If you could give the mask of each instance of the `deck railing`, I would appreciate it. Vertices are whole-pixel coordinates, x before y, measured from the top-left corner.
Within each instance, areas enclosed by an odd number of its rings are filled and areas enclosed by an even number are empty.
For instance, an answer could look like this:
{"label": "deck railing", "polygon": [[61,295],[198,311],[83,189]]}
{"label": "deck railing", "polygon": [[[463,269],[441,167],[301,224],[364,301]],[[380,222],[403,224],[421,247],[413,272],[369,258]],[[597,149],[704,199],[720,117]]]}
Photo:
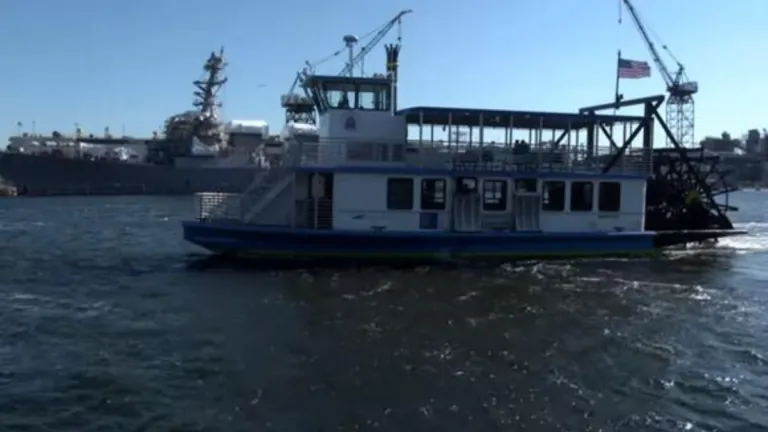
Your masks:
{"label": "deck railing", "polygon": [[330,229],[333,225],[333,206],[331,200],[323,198],[318,199],[295,200],[295,214],[294,225],[298,228],[323,229]]}
{"label": "deck railing", "polygon": [[651,151],[646,149],[628,149],[622,153],[615,147],[597,146],[589,148],[585,145],[555,145],[551,143],[527,144],[523,143],[509,144],[488,144],[481,146],[476,143],[462,142],[456,143],[404,141],[332,139],[322,138],[316,143],[294,141],[290,145],[283,164],[291,166],[354,164],[380,166],[399,166],[427,168],[442,168],[467,171],[488,171],[609,172],[615,174],[645,175],[652,173],[652,162]]}
{"label": "deck railing", "polygon": [[219,220],[225,220],[238,221],[242,220],[242,205],[241,207],[242,198],[241,194],[231,193],[203,192],[195,194],[195,212],[197,219],[202,221]]}

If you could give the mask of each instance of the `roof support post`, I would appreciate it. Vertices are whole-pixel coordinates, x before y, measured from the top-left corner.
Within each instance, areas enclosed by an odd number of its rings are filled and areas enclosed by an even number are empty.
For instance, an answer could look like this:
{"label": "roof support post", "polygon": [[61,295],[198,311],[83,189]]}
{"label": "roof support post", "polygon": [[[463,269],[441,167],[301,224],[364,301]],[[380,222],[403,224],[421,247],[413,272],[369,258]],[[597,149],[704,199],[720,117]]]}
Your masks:
{"label": "roof support post", "polygon": [[479,131],[479,146],[481,150],[482,150],[484,143],[484,117],[482,113],[479,116],[479,127],[478,125]]}

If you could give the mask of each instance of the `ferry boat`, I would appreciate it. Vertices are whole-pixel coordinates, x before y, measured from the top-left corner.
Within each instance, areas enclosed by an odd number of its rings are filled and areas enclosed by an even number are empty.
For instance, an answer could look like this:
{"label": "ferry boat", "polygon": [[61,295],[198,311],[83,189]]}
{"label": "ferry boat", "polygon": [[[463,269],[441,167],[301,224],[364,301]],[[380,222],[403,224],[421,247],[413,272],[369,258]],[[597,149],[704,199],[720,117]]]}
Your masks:
{"label": "ferry boat", "polygon": [[[316,105],[319,123],[316,142],[291,141],[286,151],[286,163],[265,175],[241,194],[205,193],[196,194],[196,219],[183,222],[184,239],[217,254],[293,263],[421,263],[470,260],[499,260],[617,256],[639,256],[657,253],[663,247],[739,233],[735,231],[657,232],[644,230],[646,183],[651,174],[653,134],[637,132],[652,119],[640,116],[534,112],[435,107],[396,108],[396,86],[392,76],[361,77],[310,75],[303,82]],[[619,147],[605,130],[624,129],[625,144]],[[598,146],[602,130],[610,145],[607,149]],[[458,142],[460,128],[469,139]],[[633,140],[641,142],[637,149],[628,146]],[[487,139],[495,131],[500,138]]]}

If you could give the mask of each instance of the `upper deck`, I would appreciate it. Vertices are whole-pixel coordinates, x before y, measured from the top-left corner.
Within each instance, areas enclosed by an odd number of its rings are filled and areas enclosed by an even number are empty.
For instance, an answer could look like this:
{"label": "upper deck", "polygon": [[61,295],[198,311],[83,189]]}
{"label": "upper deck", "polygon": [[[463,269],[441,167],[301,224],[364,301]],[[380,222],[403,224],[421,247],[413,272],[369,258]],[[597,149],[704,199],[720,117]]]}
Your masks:
{"label": "upper deck", "polygon": [[[308,169],[352,168],[401,169],[417,170],[421,169],[459,171],[560,172],[646,176],[651,174],[651,135],[645,134],[638,140],[645,118],[641,116],[613,115],[600,115],[592,113],[558,113],[527,111],[436,107],[416,107],[404,109],[392,114],[377,110],[351,109],[345,108],[326,113],[326,118],[341,125],[335,131],[321,124],[319,141],[315,143],[294,140],[289,151],[288,163]],[[345,80],[324,86],[329,89],[341,84],[363,92],[369,89]],[[372,79],[368,84],[374,90],[391,83],[385,79]],[[350,93],[350,100],[361,99]]]}
{"label": "upper deck", "polygon": [[599,124],[612,125],[630,123],[637,123],[643,121],[643,116],[605,115],[596,114],[592,115],[573,113],[546,112],[511,110],[493,110],[469,108],[458,108],[422,106],[399,110],[396,114],[405,116],[407,124],[426,126],[451,126],[481,128],[510,128],[522,130],[553,130],[568,131],[585,130],[592,125]]}

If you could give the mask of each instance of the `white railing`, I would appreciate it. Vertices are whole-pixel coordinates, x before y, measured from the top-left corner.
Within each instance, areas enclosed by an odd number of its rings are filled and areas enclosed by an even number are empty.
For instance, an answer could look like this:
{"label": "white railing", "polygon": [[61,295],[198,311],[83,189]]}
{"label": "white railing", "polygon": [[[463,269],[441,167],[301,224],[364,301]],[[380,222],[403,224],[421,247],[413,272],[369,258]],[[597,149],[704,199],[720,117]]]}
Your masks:
{"label": "white railing", "polygon": [[445,143],[441,142],[415,141],[355,140],[321,138],[320,143],[305,143],[294,141],[289,148],[290,155],[284,160],[284,166],[299,166],[348,164],[405,166],[428,168],[443,168],[468,171],[515,171],[602,172],[611,162],[610,173],[644,175],[652,173],[652,163],[651,150],[628,148],[623,154],[619,154],[618,149],[610,147],[596,147],[589,149],[584,145],[563,145],[555,146],[550,143],[528,144],[488,144],[481,146],[476,143],[462,142]]}
{"label": "white railing", "polygon": [[195,193],[195,204],[196,216],[198,220],[241,220],[242,216],[241,201],[241,194],[229,193],[203,192],[205,193]]}

